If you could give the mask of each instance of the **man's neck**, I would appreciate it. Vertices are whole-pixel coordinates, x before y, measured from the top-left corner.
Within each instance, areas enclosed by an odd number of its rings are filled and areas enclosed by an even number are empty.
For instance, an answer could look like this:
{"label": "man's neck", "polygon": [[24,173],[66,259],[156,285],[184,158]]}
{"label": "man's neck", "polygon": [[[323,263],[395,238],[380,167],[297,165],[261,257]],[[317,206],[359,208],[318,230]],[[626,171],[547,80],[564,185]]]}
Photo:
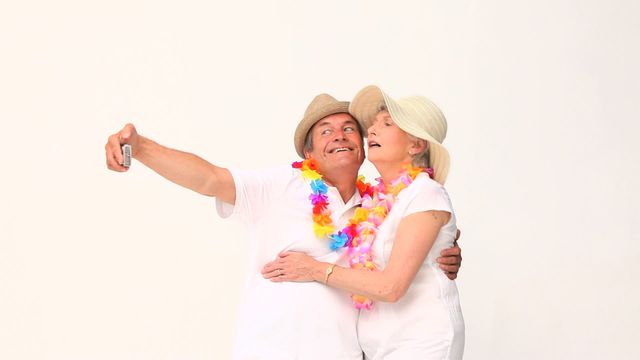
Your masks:
{"label": "man's neck", "polygon": [[346,171],[339,171],[335,174],[323,174],[323,178],[328,184],[337,188],[341,196],[342,200],[346,203],[354,194],[356,190],[357,170],[352,172]]}

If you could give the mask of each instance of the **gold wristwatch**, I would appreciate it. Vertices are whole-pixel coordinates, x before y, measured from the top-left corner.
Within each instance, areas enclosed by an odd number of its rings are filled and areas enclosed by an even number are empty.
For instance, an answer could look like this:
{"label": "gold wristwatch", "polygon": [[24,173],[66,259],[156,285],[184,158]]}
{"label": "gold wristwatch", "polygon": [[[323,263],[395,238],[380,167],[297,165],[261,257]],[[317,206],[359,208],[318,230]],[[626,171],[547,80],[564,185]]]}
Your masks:
{"label": "gold wristwatch", "polygon": [[325,286],[328,282],[328,280],[329,276],[333,273],[334,269],[336,266],[336,264],[332,264],[328,266],[325,271],[325,276],[324,280]]}

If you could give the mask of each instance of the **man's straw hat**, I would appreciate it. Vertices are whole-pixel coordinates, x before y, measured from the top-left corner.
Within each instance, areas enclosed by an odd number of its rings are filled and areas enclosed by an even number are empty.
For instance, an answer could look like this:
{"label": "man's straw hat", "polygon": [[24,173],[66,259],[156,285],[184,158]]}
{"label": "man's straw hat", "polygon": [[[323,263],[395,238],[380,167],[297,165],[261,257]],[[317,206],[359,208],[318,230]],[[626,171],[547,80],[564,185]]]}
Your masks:
{"label": "man's straw hat", "polygon": [[327,94],[321,94],[316,96],[307,108],[302,119],[295,130],[294,141],[294,145],[297,152],[300,157],[304,158],[304,143],[308,132],[318,121],[330,115],[341,113],[349,113],[349,102],[339,101]]}

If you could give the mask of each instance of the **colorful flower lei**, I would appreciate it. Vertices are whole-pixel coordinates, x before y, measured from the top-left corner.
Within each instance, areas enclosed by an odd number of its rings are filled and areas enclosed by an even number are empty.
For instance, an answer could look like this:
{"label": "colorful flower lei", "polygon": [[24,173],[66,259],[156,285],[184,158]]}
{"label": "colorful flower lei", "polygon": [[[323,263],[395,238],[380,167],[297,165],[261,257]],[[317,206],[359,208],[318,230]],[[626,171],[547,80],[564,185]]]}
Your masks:
{"label": "colorful flower lei", "polygon": [[[313,207],[312,209],[313,229],[315,236],[319,238],[329,237],[331,250],[335,250],[346,245],[348,239],[344,234],[344,229],[335,233],[335,227],[331,218],[331,212],[328,208],[329,203],[327,195],[328,187],[323,179],[321,174],[317,171],[317,165],[314,159],[308,159],[298,162],[294,162],[291,167],[300,169],[304,178],[310,181],[311,193],[309,198]],[[364,192],[371,186],[364,182],[364,177],[358,176],[357,186],[362,196]]]}
{"label": "colorful flower lei", "polygon": [[[372,247],[377,235],[378,228],[391,210],[397,196],[404,188],[408,187],[421,172],[426,172],[432,178],[434,170],[415,167],[408,165],[404,166],[400,176],[391,182],[387,188],[379,178],[377,185],[373,186],[365,182],[364,177],[358,176],[356,185],[362,198],[362,206],[356,209],[353,216],[349,220],[347,225],[342,230],[336,231],[331,218],[331,213],[328,209],[328,187],[318,171],[316,162],[312,159],[292,163],[293,168],[300,169],[304,178],[310,180],[311,194],[309,198],[313,207],[312,214],[314,235],[319,238],[327,237],[331,240],[329,245],[332,250],[336,250],[341,247],[348,247],[348,251],[350,267],[354,269],[363,269],[371,271],[376,269],[373,259]],[[356,308],[361,309],[370,309],[373,304],[371,300],[361,295],[353,294],[352,299]]]}

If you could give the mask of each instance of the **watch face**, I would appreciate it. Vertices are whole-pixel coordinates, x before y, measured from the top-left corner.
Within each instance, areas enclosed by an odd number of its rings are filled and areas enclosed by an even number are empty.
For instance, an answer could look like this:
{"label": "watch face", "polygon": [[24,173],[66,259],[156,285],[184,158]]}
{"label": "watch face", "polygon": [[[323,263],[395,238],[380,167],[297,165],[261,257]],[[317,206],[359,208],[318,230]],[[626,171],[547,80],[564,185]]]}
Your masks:
{"label": "watch face", "polygon": [[337,265],[333,264],[327,267],[325,271],[325,276],[324,283],[327,284],[329,276],[331,275],[333,271],[335,266]]}

